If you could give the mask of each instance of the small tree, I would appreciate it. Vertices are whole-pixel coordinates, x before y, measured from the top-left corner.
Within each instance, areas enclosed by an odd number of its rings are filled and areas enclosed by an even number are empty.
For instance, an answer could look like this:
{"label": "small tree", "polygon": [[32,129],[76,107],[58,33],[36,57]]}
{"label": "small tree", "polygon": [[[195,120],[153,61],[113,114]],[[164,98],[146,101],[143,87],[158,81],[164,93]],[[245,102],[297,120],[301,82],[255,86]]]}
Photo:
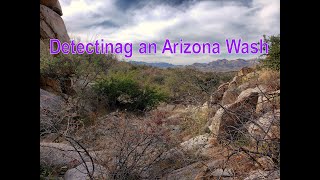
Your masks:
{"label": "small tree", "polygon": [[267,38],[266,37],[264,34],[263,38],[264,36],[264,41],[269,44],[268,54],[266,54],[266,58],[262,61],[264,66],[269,69],[275,70],[278,71],[280,70],[280,34],[278,35],[274,35]]}

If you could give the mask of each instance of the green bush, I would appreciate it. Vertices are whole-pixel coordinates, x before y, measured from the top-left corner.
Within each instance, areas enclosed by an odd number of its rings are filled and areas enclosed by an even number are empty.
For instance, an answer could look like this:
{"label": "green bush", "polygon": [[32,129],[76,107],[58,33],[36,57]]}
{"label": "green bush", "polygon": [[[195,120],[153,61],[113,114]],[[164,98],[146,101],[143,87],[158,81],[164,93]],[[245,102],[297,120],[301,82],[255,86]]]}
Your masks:
{"label": "green bush", "polygon": [[92,55],[84,54],[65,54],[51,55],[49,51],[49,45],[47,41],[40,41],[40,76],[47,76],[55,78],[75,76],[80,77],[96,76],[98,74],[106,74],[107,72],[118,60],[116,55],[110,54],[105,55],[101,54],[90,54]]}
{"label": "green bush", "polygon": [[267,38],[264,35],[264,41],[268,43],[269,44],[269,48],[267,56],[262,62],[264,67],[265,67],[272,70],[280,71],[280,35],[276,35],[278,36],[271,36]]}
{"label": "green bush", "polygon": [[159,103],[166,100],[167,95],[160,90],[154,87],[148,86],[143,86],[133,79],[129,72],[126,74],[119,73],[111,75],[109,77],[96,82],[93,88],[98,95],[100,97],[107,102],[107,103],[111,108],[115,108],[124,109],[131,111],[143,111],[151,109]]}

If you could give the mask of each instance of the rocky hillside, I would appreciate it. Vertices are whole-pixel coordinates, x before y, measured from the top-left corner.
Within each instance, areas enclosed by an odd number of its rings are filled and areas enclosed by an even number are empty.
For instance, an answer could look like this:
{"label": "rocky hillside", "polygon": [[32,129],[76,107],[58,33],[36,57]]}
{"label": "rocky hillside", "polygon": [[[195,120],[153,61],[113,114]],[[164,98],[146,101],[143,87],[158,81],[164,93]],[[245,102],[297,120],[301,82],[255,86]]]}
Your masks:
{"label": "rocky hillside", "polygon": [[258,71],[251,68],[242,68],[232,81],[220,85],[213,95],[212,107],[207,104],[201,107],[213,111],[213,116],[208,119],[205,128],[205,133],[192,138],[180,144],[180,148],[203,158],[205,160],[197,161],[187,166],[176,170],[167,175],[167,179],[217,179],[221,176],[224,179],[243,179],[247,180],[260,179],[280,179],[280,171],[279,167],[280,161],[280,78],[277,72],[262,70]]}
{"label": "rocky hillside", "polygon": [[[279,157],[280,135],[279,131],[280,125],[280,90],[279,73],[271,71],[242,68],[231,81],[220,85],[218,89],[212,94],[212,100],[210,104],[207,103],[200,107],[193,106],[163,105],[143,118],[116,112],[99,117],[95,125],[79,130],[74,138],[61,136],[57,133],[51,133],[41,137],[41,165],[59,168],[63,173],[64,179],[84,179],[92,176],[93,179],[109,179],[115,171],[110,172],[121,158],[117,159],[120,155],[130,159],[123,168],[127,171],[133,165],[138,167],[133,171],[145,169],[139,176],[149,180],[159,176],[163,179],[220,179],[243,179],[247,180],[262,179],[279,179],[280,175],[279,167],[280,161]],[[41,90],[41,108],[43,113],[41,117],[43,128],[49,130],[51,124],[55,124],[55,128],[61,129],[65,126],[56,115],[64,113],[63,107],[68,107],[60,97]],[[185,125],[186,119],[197,121],[202,117],[207,117],[199,131],[195,128],[200,124]],[[163,133],[171,140],[175,139],[174,143],[163,149]],[[134,148],[128,150],[121,153],[124,144]],[[136,162],[130,160],[138,157],[143,158]],[[126,176],[121,173],[117,172],[119,176]],[[143,165],[150,165],[150,169]],[[139,151],[140,148],[147,151]],[[149,130],[153,134],[148,134]],[[187,133],[192,131],[197,133]]]}
{"label": "rocky hillside", "polygon": [[191,65],[187,66],[188,67],[197,69],[203,71],[237,71],[244,67],[251,67],[257,64],[257,60],[246,60],[242,59],[230,60],[224,59],[221,59],[207,63],[195,63]]}

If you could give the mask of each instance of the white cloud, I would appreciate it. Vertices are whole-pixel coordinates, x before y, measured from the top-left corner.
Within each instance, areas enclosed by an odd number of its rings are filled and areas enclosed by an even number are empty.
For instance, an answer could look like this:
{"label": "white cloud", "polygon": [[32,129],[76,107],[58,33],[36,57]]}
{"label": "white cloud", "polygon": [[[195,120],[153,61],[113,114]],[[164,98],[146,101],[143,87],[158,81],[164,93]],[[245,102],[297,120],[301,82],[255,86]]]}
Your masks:
{"label": "white cloud", "polygon": [[[84,14],[93,13],[99,8],[97,7],[103,6],[107,4],[112,5],[111,1],[99,0],[92,1],[80,0],[62,0],[61,3],[61,4],[63,8],[63,13],[66,18],[70,17],[73,15],[80,13]],[[93,2],[95,3],[92,3]]]}
{"label": "white cloud", "polygon": [[116,1],[112,0],[61,0],[61,5],[64,13],[63,18],[67,27],[69,34],[80,37],[83,40],[91,40],[95,38],[102,38],[106,41],[115,42],[133,42],[135,47],[140,42],[158,42],[158,53],[155,55],[141,55],[135,52],[131,60],[157,61],[168,62],[178,64],[188,64],[196,62],[208,62],[216,59],[223,58],[231,59],[238,58],[252,58],[252,55],[231,55],[224,53],[220,55],[162,55],[160,48],[166,38],[177,41],[181,38],[185,41],[196,42],[220,42],[222,46],[222,52],[225,52],[224,46],[226,38],[241,38],[246,41],[255,42],[259,40],[263,34],[272,35],[280,33],[280,0],[254,0],[249,4],[245,5],[230,1],[223,3],[220,1],[198,1],[191,5],[170,6],[163,3],[156,4],[151,1],[143,6],[138,8],[133,8],[125,11],[116,5]]}

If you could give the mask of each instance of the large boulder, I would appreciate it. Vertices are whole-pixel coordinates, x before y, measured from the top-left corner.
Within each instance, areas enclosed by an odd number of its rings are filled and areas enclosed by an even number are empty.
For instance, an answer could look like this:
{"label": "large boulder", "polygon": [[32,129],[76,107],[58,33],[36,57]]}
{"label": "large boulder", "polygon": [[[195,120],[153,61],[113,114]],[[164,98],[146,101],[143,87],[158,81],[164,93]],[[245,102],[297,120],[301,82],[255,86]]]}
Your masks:
{"label": "large boulder", "polygon": [[238,70],[238,76],[244,76],[254,71],[254,69],[249,67],[243,67],[242,70],[241,68],[239,72]]}
{"label": "large boulder", "polygon": [[54,11],[61,16],[63,15],[62,11],[61,6],[58,0],[40,0],[40,4],[44,5],[48,7]]}
{"label": "large boulder", "polygon": [[260,87],[250,88],[249,88],[241,92],[237,98],[236,102],[237,100],[237,102],[242,101],[247,98],[254,93],[255,94],[259,95],[266,92],[266,90],[264,86],[258,86]]}
{"label": "large boulder", "polygon": [[67,77],[65,77],[55,78],[43,75],[43,76],[40,77],[40,87],[45,90],[59,95],[63,93],[69,95],[73,95],[77,92],[74,90],[74,86],[71,78]]}
{"label": "large boulder", "polygon": [[241,92],[249,88],[251,88],[250,85],[252,85],[248,82],[244,82],[246,83],[243,83],[237,87],[237,90]]}
{"label": "large boulder", "polygon": [[54,129],[57,129],[57,126],[59,126],[60,116],[60,114],[63,108],[65,102],[64,101],[61,97],[53,94],[42,89],[40,89],[40,132],[42,131],[49,132]]}
{"label": "large boulder", "polygon": [[212,170],[208,168],[198,173],[194,180],[198,180],[211,179],[220,179],[218,178],[227,179],[233,179],[234,174],[232,170],[233,169],[220,169],[222,168]]}
{"label": "large boulder", "polygon": [[206,123],[207,124],[203,127],[202,131],[203,129],[203,132],[208,133],[210,133],[211,130],[209,128],[212,123],[213,117],[220,108],[220,105],[219,104],[215,104],[213,105],[212,105],[210,114],[209,119]]}
{"label": "large boulder", "polygon": [[220,85],[219,85],[217,90],[219,91],[220,90],[224,91],[228,88],[229,82],[225,82],[227,83],[224,83]]}
{"label": "large boulder", "polygon": [[215,137],[219,140],[226,138],[228,139],[232,138],[236,138],[239,132],[239,129],[243,128],[248,121],[256,118],[255,109],[257,104],[258,94],[259,94],[255,88],[250,88],[242,92],[241,92],[237,99],[234,103],[226,105],[222,107],[218,110],[213,118],[211,126],[209,128]]}
{"label": "large boulder", "polygon": [[93,164],[89,162],[85,162],[87,163],[83,163],[74,168],[70,169],[65,173],[64,178],[66,180],[86,180],[90,178],[89,173],[91,174],[94,179],[108,179],[108,170],[104,167],[98,164]]}
{"label": "large boulder", "polygon": [[61,84],[60,86],[60,81],[57,79],[52,78],[50,77],[46,77],[42,76],[41,78],[40,76],[40,87],[50,92],[57,93],[62,93]]}
{"label": "large boulder", "polygon": [[252,79],[256,79],[257,81],[259,74],[255,72],[251,72],[247,74],[242,77],[242,81],[245,82],[252,80]]}
{"label": "large boulder", "polygon": [[267,93],[261,93],[258,99],[258,103],[256,108],[256,112],[260,114],[262,114],[271,111],[275,109],[279,109],[280,107],[280,90],[276,90],[278,91],[275,91]]}
{"label": "large boulder", "polygon": [[280,111],[271,111],[266,113],[259,118],[255,122],[251,122],[248,126],[248,131],[252,138],[253,138],[257,140],[271,139],[276,138],[280,138]]}
{"label": "large boulder", "polygon": [[[212,132],[213,134],[215,138],[218,134],[220,125],[221,118],[222,119],[225,114],[225,110],[224,108],[220,108],[216,113],[214,117],[211,119],[211,123],[209,127],[208,127],[211,133]],[[229,105],[224,106],[227,107],[231,105]]]}
{"label": "large boulder", "polygon": [[67,33],[66,27],[63,20],[60,16],[59,14],[58,14],[48,7],[44,5],[40,4],[40,35],[41,39],[58,39],[62,42],[69,42],[70,40],[70,38],[68,34]]}
{"label": "large boulder", "polygon": [[210,136],[207,132],[207,134],[200,135],[190,139],[186,141],[181,143],[180,145],[184,151],[195,152],[200,149],[201,149],[208,144],[209,143],[207,143],[210,137]]}
{"label": "large boulder", "polygon": [[228,88],[229,84],[229,82],[225,83],[224,83],[220,85],[217,89],[212,95],[212,103],[214,104],[220,102],[222,100],[224,93]]}
{"label": "large boulder", "polygon": [[61,167],[66,166],[70,168],[72,168],[84,162],[83,161],[83,160],[87,162],[88,161],[90,161],[90,157],[86,155],[84,151],[80,149],[76,149],[72,146],[67,144],[59,143],[42,143],[44,142],[40,143],[40,165],[50,166]]}
{"label": "large boulder", "polygon": [[229,90],[233,90],[237,88],[242,82],[242,77],[244,76],[235,76],[229,84],[228,89]]}
{"label": "large boulder", "polygon": [[279,169],[278,171],[269,171],[257,170],[253,170],[255,171],[251,171],[248,176],[243,180],[262,180],[260,179],[269,180],[278,180],[278,179],[280,180],[280,173]]}
{"label": "large boulder", "polygon": [[221,102],[221,105],[225,105],[230,104],[235,102],[239,94],[237,90],[228,90],[224,92]]}
{"label": "large boulder", "polygon": [[165,177],[162,179],[175,180],[194,180],[213,179],[218,179],[219,177],[223,179],[234,176],[232,169],[225,169],[217,168],[216,166],[217,164],[221,164],[221,160],[211,160],[211,162],[207,163],[208,162],[199,161],[189,165],[173,171],[170,173]]}

